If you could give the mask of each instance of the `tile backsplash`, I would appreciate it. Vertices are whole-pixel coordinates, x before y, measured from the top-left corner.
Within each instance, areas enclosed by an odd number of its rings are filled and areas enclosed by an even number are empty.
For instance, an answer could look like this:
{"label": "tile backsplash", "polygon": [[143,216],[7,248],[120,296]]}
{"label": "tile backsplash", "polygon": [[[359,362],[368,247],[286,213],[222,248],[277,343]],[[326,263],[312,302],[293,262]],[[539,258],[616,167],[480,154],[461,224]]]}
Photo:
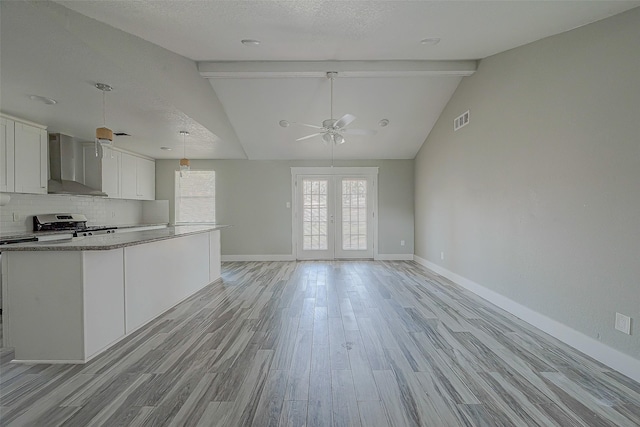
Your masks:
{"label": "tile backsplash", "polygon": [[80,213],[85,215],[88,220],[87,225],[128,225],[143,224],[143,208],[145,201],[114,199],[86,196],[58,195],[45,195],[10,193],[10,200],[6,205],[0,206],[0,235],[6,235],[17,234],[32,231],[33,227],[33,215],[48,213]]}

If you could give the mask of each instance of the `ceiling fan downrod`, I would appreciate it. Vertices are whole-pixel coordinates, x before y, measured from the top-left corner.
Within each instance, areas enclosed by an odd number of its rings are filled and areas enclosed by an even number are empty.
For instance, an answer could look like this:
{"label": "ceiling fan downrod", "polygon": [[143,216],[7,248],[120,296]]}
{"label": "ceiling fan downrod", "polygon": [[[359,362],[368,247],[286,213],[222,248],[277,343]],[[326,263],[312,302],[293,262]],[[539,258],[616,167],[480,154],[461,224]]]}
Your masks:
{"label": "ceiling fan downrod", "polygon": [[330,119],[333,127],[334,122],[333,113],[333,86],[334,80],[337,76],[338,73],[334,71],[331,71],[326,74],[328,79],[330,79],[331,88],[330,89]]}

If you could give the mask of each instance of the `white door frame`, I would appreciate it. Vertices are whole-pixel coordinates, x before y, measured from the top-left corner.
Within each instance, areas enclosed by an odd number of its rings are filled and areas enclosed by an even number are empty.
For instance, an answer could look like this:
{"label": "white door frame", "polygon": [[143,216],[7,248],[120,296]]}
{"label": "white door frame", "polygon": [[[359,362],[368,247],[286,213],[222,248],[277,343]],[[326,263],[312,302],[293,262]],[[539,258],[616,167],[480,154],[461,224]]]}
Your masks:
{"label": "white door frame", "polygon": [[327,175],[331,176],[338,175],[348,175],[352,177],[365,177],[371,179],[372,185],[372,190],[370,198],[372,205],[372,211],[373,255],[374,259],[378,259],[378,171],[379,167],[291,167],[291,175],[292,225],[292,255],[295,260],[297,256],[298,229],[297,225],[298,205],[298,193],[296,190],[296,185],[299,175],[313,175],[320,176]]}

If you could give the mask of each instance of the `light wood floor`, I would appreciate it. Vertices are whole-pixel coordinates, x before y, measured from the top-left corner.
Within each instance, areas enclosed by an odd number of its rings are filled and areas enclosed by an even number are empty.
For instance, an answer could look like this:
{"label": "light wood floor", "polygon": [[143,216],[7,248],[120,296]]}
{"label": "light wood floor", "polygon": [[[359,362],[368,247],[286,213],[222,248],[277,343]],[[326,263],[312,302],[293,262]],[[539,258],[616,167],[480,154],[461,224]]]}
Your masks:
{"label": "light wood floor", "polygon": [[1,354],[0,425],[69,426],[267,426],[480,426],[640,426],[640,385],[549,337],[412,262],[367,262],[279,262],[223,263],[223,278],[156,320],[87,365],[26,365],[7,363],[8,353]]}

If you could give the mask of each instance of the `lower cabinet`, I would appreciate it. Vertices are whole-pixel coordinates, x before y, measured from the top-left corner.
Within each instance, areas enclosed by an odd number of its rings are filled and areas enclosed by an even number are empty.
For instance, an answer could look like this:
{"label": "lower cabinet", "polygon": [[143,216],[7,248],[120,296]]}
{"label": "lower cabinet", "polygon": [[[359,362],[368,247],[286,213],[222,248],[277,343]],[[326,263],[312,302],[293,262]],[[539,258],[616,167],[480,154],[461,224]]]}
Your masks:
{"label": "lower cabinet", "polygon": [[108,251],[55,251],[3,252],[3,285],[6,278],[7,294],[3,315],[7,328],[6,345],[15,348],[15,358],[26,361],[82,363],[124,336],[124,289],[122,248]]}
{"label": "lower cabinet", "polygon": [[109,250],[81,251],[2,251],[2,281],[6,289],[3,311],[4,345],[15,348],[16,361],[47,362],[84,363],[220,277],[219,229],[148,243]]}

